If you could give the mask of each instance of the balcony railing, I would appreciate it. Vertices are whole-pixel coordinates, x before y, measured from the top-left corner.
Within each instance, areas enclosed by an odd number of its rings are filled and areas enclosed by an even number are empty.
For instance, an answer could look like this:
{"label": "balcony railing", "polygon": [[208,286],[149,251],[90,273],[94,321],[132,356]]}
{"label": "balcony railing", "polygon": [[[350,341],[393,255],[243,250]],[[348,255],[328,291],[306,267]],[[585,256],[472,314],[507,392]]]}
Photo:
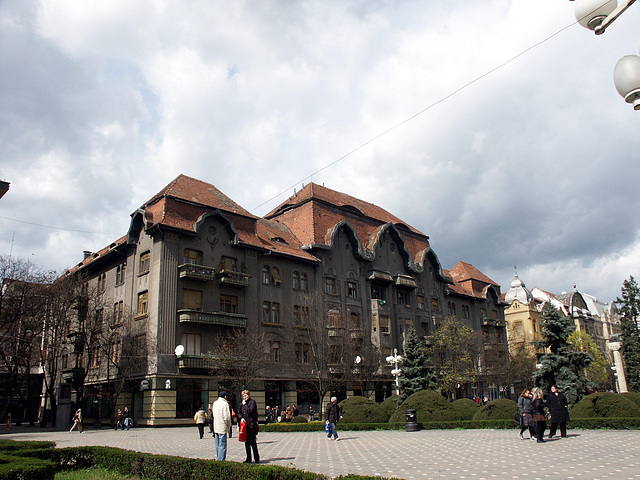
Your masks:
{"label": "balcony railing", "polygon": [[248,318],[246,315],[222,312],[207,312],[189,309],[182,309],[178,311],[180,323],[193,323],[209,325],[215,325],[237,327],[246,327]]}
{"label": "balcony railing", "polygon": [[231,271],[227,271],[223,270],[216,275],[220,284],[232,286],[243,287],[247,287],[249,284],[250,275],[245,273]]}
{"label": "balcony railing", "polygon": [[353,339],[363,339],[365,336],[365,330],[362,328],[352,328],[348,331],[350,331],[350,337]]}
{"label": "balcony railing", "polygon": [[182,278],[206,282],[215,280],[216,276],[215,268],[201,265],[189,264],[183,264],[178,267],[179,274],[179,278]]}
{"label": "balcony railing", "polygon": [[211,357],[200,355],[183,355],[178,358],[178,368],[183,369],[187,368],[194,369],[213,369],[215,364],[215,360]]}

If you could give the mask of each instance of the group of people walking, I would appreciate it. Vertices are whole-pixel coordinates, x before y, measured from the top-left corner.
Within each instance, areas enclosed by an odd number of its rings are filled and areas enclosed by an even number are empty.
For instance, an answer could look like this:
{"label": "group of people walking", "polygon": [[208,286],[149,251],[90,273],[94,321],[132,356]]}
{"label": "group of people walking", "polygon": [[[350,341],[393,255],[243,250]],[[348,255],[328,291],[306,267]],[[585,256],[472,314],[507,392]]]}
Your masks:
{"label": "group of people walking", "polygon": [[561,437],[567,437],[566,425],[569,420],[568,403],[566,398],[563,393],[559,391],[557,386],[553,385],[545,398],[542,389],[537,387],[532,390],[526,389],[523,391],[518,400],[520,431],[520,439],[524,440],[524,432],[528,430],[530,439],[535,440],[539,443],[545,443],[544,434],[547,424],[547,417],[549,417],[551,423],[548,438],[554,438],[559,427]]}

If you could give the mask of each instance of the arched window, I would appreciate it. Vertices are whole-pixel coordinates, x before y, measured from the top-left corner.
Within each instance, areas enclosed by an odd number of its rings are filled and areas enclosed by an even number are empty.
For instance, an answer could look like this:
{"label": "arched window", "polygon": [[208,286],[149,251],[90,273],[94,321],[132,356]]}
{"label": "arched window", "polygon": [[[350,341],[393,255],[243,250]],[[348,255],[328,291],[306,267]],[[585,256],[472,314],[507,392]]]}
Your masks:
{"label": "arched window", "polygon": [[267,265],[265,265],[262,270],[262,283],[267,285],[270,284],[270,277],[271,279],[270,271],[270,267]]}
{"label": "arched window", "polygon": [[304,291],[308,291],[308,281],[307,274],[305,273],[301,273],[300,278],[300,289]]}
{"label": "arched window", "polygon": [[300,276],[299,272],[295,271],[294,271],[292,275],[292,288],[296,290],[299,290],[300,288]]}

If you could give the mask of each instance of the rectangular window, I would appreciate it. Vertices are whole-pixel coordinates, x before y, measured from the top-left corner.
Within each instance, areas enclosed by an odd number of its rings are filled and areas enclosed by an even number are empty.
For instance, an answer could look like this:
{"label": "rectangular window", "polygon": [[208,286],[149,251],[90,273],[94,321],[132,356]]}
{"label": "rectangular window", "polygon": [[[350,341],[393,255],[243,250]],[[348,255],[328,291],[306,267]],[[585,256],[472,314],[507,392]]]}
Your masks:
{"label": "rectangular window", "polygon": [[397,302],[398,304],[405,305],[410,305],[410,294],[408,291],[404,290],[397,290],[397,296],[396,294]]}
{"label": "rectangular window", "polygon": [[307,325],[308,323],[309,308],[304,306],[294,305],[294,312],[293,310],[294,318],[294,325]]}
{"label": "rectangular window", "polygon": [[360,317],[359,313],[354,312],[350,312],[350,328],[355,329],[361,328],[360,327]]}
{"label": "rectangular window", "polygon": [[183,288],[182,308],[189,309],[198,310],[202,310],[202,291],[200,290],[189,289]]}
{"label": "rectangular window", "polygon": [[432,308],[433,312],[440,312],[440,304],[439,299],[435,298],[432,298],[431,302],[432,304]]}
{"label": "rectangular window", "polygon": [[324,290],[325,294],[337,295],[337,281],[335,278],[331,277],[325,277],[324,280],[324,284],[325,288]]}
{"label": "rectangular window", "polygon": [[303,291],[308,291],[308,278],[306,273],[301,273],[300,278],[300,289]]}
{"label": "rectangular window", "polygon": [[118,324],[122,323],[123,319],[124,307],[123,301],[120,301],[114,304],[114,324]]}
{"label": "rectangular window", "polygon": [[203,252],[191,249],[185,249],[184,252],[183,264],[203,265]]}
{"label": "rectangular window", "polygon": [[112,342],[111,346],[110,359],[112,363],[117,365],[120,361],[121,355],[121,350],[122,344],[120,340],[119,340]]}
{"label": "rectangular window", "polygon": [[497,310],[493,310],[491,311],[492,317],[493,318],[491,319],[498,320],[498,314]]}
{"label": "rectangular window", "polygon": [[140,255],[140,274],[147,273],[149,272],[150,266],[150,252],[146,252]]}
{"label": "rectangular window", "polygon": [[372,284],[371,287],[371,298],[374,299],[384,300],[384,288],[379,285]]}
{"label": "rectangular window", "polygon": [[233,272],[237,272],[238,270],[238,262],[237,258],[225,256],[221,256],[221,271]]}
{"label": "rectangular window", "polygon": [[485,308],[481,308],[480,311],[480,315],[482,320],[483,319],[487,318],[487,313]]}
{"label": "rectangular window", "polygon": [[100,364],[100,348],[101,347],[97,346],[92,349],[91,357],[90,368],[97,368]]}
{"label": "rectangular window", "polygon": [[182,336],[182,344],[185,348],[184,354],[188,355],[201,355],[201,337],[199,334],[189,333],[183,333]]}
{"label": "rectangular window", "polygon": [[270,302],[263,302],[263,320],[261,320],[265,323],[271,323],[271,306]]}
{"label": "rectangular window", "polygon": [[279,303],[272,303],[271,306],[271,319],[272,323],[280,323],[280,307]]}
{"label": "rectangular window", "polygon": [[348,281],[347,284],[347,296],[348,298],[357,299],[358,297],[357,283],[356,282]]}
{"label": "rectangular window", "polygon": [[118,266],[116,270],[116,285],[120,285],[124,283],[125,282],[126,272],[126,263],[122,263],[124,264]]}
{"label": "rectangular window", "polygon": [[387,316],[380,316],[380,329],[381,333],[385,334],[389,334],[390,333],[389,322],[389,317]]}
{"label": "rectangular window", "polygon": [[148,292],[146,291],[138,294],[138,299],[137,316],[141,316],[149,314],[148,313]]}
{"label": "rectangular window", "polygon": [[328,320],[329,326],[333,327],[337,327],[339,325],[340,317],[340,312],[337,310],[330,310],[328,313]]}
{"label": "rectangular window", "polygon": [[278,341],[273,341],[271,344],[271,361],[276,362],[280,362],[280,342]]}
{"label": "rectangular window", "polygon": [[416,306],[417,304],[417,309],[420,310],[424,311],[425,309],[425,297],[422,295],[417,295],[417,299]]}
{"label": "rectangular window", "polygon": [[238,297],[236,296],[224,295],[220,295],[220,308],[222,312],[229,313],[238,313]]}

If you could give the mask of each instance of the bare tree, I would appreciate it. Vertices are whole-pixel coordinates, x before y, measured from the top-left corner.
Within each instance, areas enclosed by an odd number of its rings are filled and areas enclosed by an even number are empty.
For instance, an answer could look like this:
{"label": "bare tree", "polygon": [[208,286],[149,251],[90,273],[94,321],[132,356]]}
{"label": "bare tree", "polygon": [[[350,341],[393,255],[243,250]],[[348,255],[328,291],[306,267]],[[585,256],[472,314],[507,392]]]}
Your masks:
{"label": "bare tree", "polygon": [[4,386],[1,415],[6,416],[12,399],[18,396],[27,414],[29,423],[33,425],[36,417],[30,401],[32,394],[32,374],[37,373],[38,364],[37,346],[41,343],[43,314],[47,304],[47,287],[51,278],[51,274],[44,273],[33,264],[26,260],[0,256],[0,366],[5,380]]}
{"label": "bare tree", "polygon": [[214,348],[206,354],[213,375],[220,378],[225,382],[229,383],[237,393],[248,388],[252,382],[263,377],[268,370],[270,362],[266,352],[270,342],[268,335],[259,326],[250,326],[245,328],[234,328],[225,332],[221,332],[216,336]]}

